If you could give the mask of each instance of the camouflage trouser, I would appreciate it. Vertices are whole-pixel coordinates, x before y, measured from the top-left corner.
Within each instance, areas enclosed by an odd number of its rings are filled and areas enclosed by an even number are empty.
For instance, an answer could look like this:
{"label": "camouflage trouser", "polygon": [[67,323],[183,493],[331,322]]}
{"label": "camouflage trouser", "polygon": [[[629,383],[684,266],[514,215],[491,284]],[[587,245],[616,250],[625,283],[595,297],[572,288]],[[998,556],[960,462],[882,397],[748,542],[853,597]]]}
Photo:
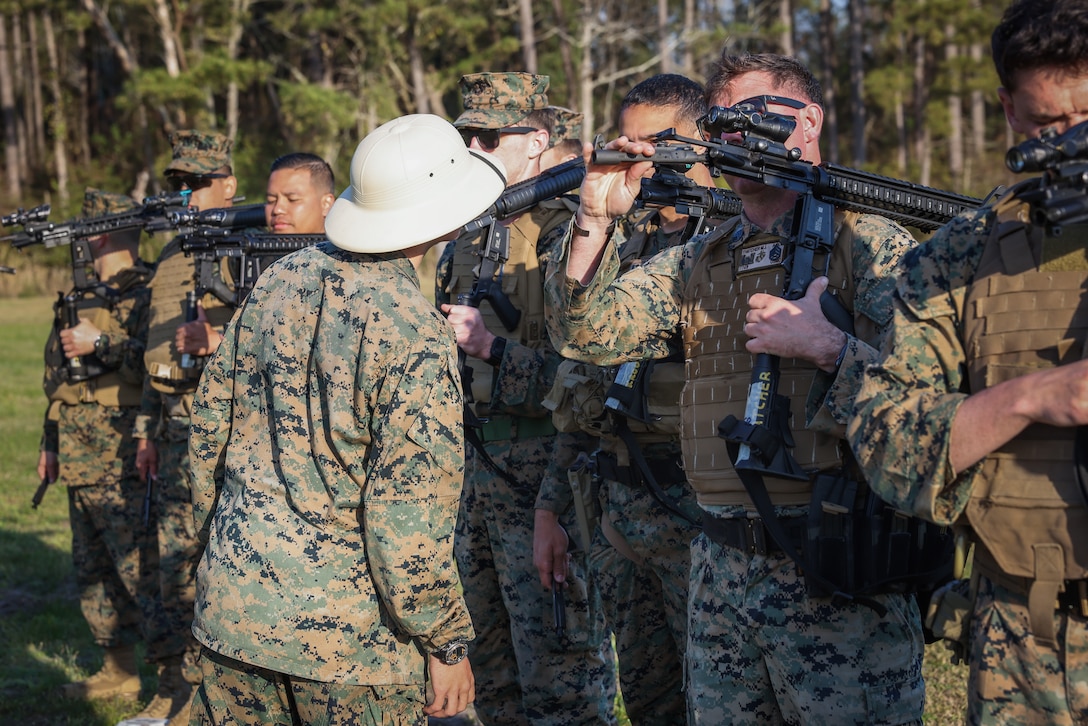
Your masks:
{"label": "camouflage trouser", "polygon": [[[552,451],[551,438],[543,437],[510,442],[490,442],[486,448],[496,463],[527,486],[518,490],[488,469],[471,448],[457,526],[455,549],[466,601],[477,635],[468,651],[476,681],[476,711],[486,725],[521,724],[568,726],[596,723],[615,724],[613,701],[615,697],[614,659],[597,592],[586,585],[584,552],[574,553],[569,589],[565,590],[566,636],[558,638],[554,630],[552,596],[542,589],[532,558],[535,495]],[[563,522],[573,531],[573,522]]]}
{"label": "camouflage trouser", "polygon": [[64,406],[59,417],[59,457],[61,481],[68,485],[69,515],[72,532],[72,553],[82,612],[97,643],[104,647],[132,644],[142,639],[146,642],[148,659],[155,660],[162,654],[162,617],[155,579],[158,571],[153,521],[146,525],[143,520],[144,488],[135,469],[135,443],[130,434],[137,409],[90,405]]}
{"label": "camouflage trouser", "polygon": [[425,726],[423,686],[417,685],[395,685],[373,686],[327,683],[295,677],[238,661],[204,648],[200,655],[203,678],[196,692],[190,714],[190,726],[268,725],[301,724],[308,726]]}
{"label": "camouflage trouser", "polygon": [[167,419],[164,431],[155,441],[158,454],[158,476],[155,486],[160,568],[159,579],[162,602],[167,619],[171,654],[186,656],[185,676],[191,683],[199,682],[199,671],[195,663],[200,648],[191,632],[194,613],[196,571],[203,549],[198,539],[193,517],[188,449],[188,418],[172,417]]}
{"label": "camouflage trouser", "polygon": [[1059,726],[1088,723],[1088,620],[1078,615],[1055,612],[1055,630],[1058,648],[1054,649],[1036,641],[1030,631],[1026,597],[997,585],[982,577],[972,617],[969,655],[970,673],[968,685],[967,724],[1044,724]]}
{"label": "camouflage trouser", "polygon": [[[613,631],[619,664],[620,685],[627,715],[639,726],[658,724],[668,726],[683,723],[685,716],[683,685],[683,657],[687,634],[687,605],[690,570],[690,541],[700,531],[689,523],[664,509],[646,489],[606,480],[602,485],[605,515],[612,526],[642,561],[641,566],[628,559],[607,540],[599,527],[595,533],[589,563],[591,577],[600,590],[607,621]],[[696,520],[700,516],[693,492],[685,483],[665,488],[665,492]]]}
{"label": "camouflage trouser", "polygon": [[701,534],[692,543],[689,639],[687,654],[689,719],[691,724],[809,724],[864,725],[921,723],[925,699],[922,675],[923,635],[917,607],[912,597],[881,595],[873,598],[888,609],[883,618],[871,608],[859,604],[836,606],[827,598],[809,598],[795,564],[785,554],[755,555],[715,544]]}

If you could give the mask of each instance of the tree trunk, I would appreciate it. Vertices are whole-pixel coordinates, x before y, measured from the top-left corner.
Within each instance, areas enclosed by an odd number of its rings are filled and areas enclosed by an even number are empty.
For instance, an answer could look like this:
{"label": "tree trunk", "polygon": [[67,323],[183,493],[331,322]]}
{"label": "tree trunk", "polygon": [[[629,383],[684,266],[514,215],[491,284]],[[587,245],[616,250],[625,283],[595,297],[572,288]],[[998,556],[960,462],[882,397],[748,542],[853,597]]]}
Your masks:
{"label": "tree trunk", "polygon": [[[168,75],[172,78],[180,77],[180,51],[176,33],[167,0],[154,0],[154,17],[158,26],[163,53],[163,62]],[[92,0],[84,0],[84,2],[92,2]]]}
{"label": "tree trunk", "polygon": [[825,142],[828,160],[833,163],[839,163],[840,158],[838,141],[839,137],[839,126],[836,106],[835,83],[836,58],[835,51],[835,18],[830,0],[821,0],[820,9],[820,29],[819,36],[821,55],[820,71],[824,97],[825,120],[823,138]]}
{"label": "tree trunk", "polygon": [[864,97],[864,71],[862,49],[865,41],[864,32],[864,0],[850,0],[848,7],[850,49],[849,60],[852,119],[852,161],[855,166],[862,167],[866,162],[865,134],[866,120]]}
{"label": "tree trunk", "polygon": [[69,183],[68,174],[67,148],[68,130],[66,125],[60,81],[60,71],[55,36],[51,17],[47,10],[41,10],[43,32],[45,39],[50,93],[52,97],[52,112],[48,114],[51,134],[53,141],[53,158],[59,200],[62,208],[66,208],[69,201],[68,187]]}
{"label": "tree trunk", "polygon": [[[232,10],[228,34],[227,52],[229,61],[233,64],[238,61],[239,49],[244,28],[243,20],[247,15],[252,0],[232,0]],[[229,138],[236,139],[238,134],[239,116],[239,87],[237,81],[232,79],[228,84],[227,93],[226,116],[226,133]]]}
{"label": "tree trunk", "polygon": [[17,126],[18,121],[15,110],[14,88],[7,30],[8,19],[6,15],[0,14],[0,117],[2,117],[4,130],[4,156],[8,198],[18,201],[22,196],[22,180],[20,175],[19,162],[20,153]]}
{"label": "tree trunk", "polygon": [[[896,160],[898,173],[902,178],[908,174],[909,152],[909,144],[904,95],[901,84],[897,84],[894,94],[894,114],[897,138],[897,145]],[[901,32],[897,36],[897,44],[896,55],[898,68],[905,68],[907,59],[905,34]]]}
{"label": "tree trunk", "polygon": [[673,54],[666,51],[670,43],[669,34],[669,15],[668,0],[657,0],[657,23],[658,45],[662,54],[660,68],[661,73],[675,73],[675,64],[673,60]]}
{"label": "tree trunk", "polygon": [[795,56],[795,47],[793,29],[793,4],[792,0],[779,0],[778,7],[778,23],[780,27],[779,42],[782,54],[788,56]]}
{"label": "tree trunk", "polygon": [[587,139],[593,139],[596,124],[594,116],[593,95],[594,90],[591,45],[596,32],[597,24],[594,14],[593,4],[588,0],[583,0],[583,5],[580,24],[581,30],[580,46],[582,55],[578,73],[580,106],[584,115],[583,122],[583,137]]}
{"label": "tree trunk", "polygon": [[573,104],[573,99],[578,97],[577,77],[570,43],[562,0],[553,0],[553,7],[555,15],[555,24],[561,31],[558,35],[559,51],[563,73],[567,86],[565,95],[569,103]]}
{"label": "tree trunk", "polygon": [[[972,185],[972,162],[976,161],[981,162],[986,156],[986,105],[985,96],[982,90],[976,88],[971,91],[969,98],[971,122],[970,136],[971,142],[971,152],[968,163],[965,168],[964,189],[970,189]],[[979,43],[973,43],[970,47],[970,56],[973,63],[976,67],[982,66],[983,60],[983,46]]]}
{"label": "tree trunk", "polygon": [[922,184],[930,185],[931,150],[929,126],[926,113],[929,98],[928,87],[928,47],[924,37],[920,35],[915,39],[914,78],[914,113],[915,159],[919,167],[918,173]]}
{"label": "tree trunk", "polygon": [[23,37],[21,16],[16,12],[12,17],[11,40],[14,73],[13,78],[19,152],[19,175],[24,181],[31,179],[31,167],[34,161],[27,115],[28,81],[26,73],[26,49]]}
{"label": "tree trunk", "polygon": [[28,14],[27,19],[29,53],[30,57],[29,74],[31,117],[32,134],[31,135],[34,154],[40,164],[44,164],[46,155],[42,88],[44,81],[41,74],[40,59],[40,50],[38,34],[38,25],[33,14]]}
{"label": "tree trunk", "polygon": [[532,0],[518,0],[519,22],[522,50],[526,73],[536,74],[538,67],[534,24]]}
{"label": "tree trunk", "polygon": [[695,0],[684,0],[683,37],[682,56],[682,74],[693,79],[696,75],[694,56],[692,49],[692,44],[697,12]]}
{"label": "tree trunk", "polygon": [[945,57],[947,62],[946,73],[950,73],[950,93],[948,101],[949,123],[949,166],[953,188],[960,191],[963,187],[964,166],[963,137],[963,113],[961,91],[961,71],[959,67],[959,48],[954,41],[955,29],[951,23],[945,26]]}
{"label": "tree trunk", "polygon": [[408,11],[409,15],[407,24],[406,39],[408,50],[413,102],[417,113],[430,113],[429,97],[426,91],[424,62],[421,50],[418,43],[418,10],[412,6]]}

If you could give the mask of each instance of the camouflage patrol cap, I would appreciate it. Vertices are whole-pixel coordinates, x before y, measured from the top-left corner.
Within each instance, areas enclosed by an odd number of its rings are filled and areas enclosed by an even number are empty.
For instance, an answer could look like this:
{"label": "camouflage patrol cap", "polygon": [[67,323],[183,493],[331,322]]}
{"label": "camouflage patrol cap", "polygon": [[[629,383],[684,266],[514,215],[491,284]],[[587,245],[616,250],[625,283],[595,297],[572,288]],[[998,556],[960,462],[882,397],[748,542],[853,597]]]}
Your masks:
{"label": "camouflage patrol cap", "polygon": [[554,131],[550,138],[549,146],[553,147],[562,142],[569,140],[580,140],[581,136],[584,114],[563,107],[551,106],[550,108],[555,116]]}
{"label": "camouflage patrol cap", "polygon": [[138,205],[136,201],[127,195],[107,192],[88,186],[85,190],[81,213],[83,218],[90,218],[123,212],[136,208]]}
{"label": "camouflage patrol cap", "polygon": [[183,130],[172,133],[170,137],[173,159],[164,171],[165,175],[178,174],[191,174],[196,175],[211,174],[224,167],[232,166],[231,148],[233,142],[224,135],[216,133],[203,133],[193,130]]}
{"label": "camouflage patrol cap", "polygon": [[547,92],[550,80],[548,76],[517,72],[502,73],[480,73],[464,75],[459,82],[465,111],[454,121],[454,126],[488,129],[495,129],[515,125],[531,112],[548,107]]}

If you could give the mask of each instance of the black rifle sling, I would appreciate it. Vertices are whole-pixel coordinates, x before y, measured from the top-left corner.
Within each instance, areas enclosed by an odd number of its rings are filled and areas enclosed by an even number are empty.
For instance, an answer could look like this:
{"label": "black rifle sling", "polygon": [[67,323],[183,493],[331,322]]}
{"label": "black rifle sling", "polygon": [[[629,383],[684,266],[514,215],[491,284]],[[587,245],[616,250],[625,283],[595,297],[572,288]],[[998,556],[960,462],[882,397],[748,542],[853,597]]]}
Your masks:
{"label": "black rifle sling", "polygon": [[614,416],[616,424],[616,432],[624,443],[629,453],[630,460],[636,465],[652,497],[666,510],[696,527],[702,527],[702,519],[694,519],[680,508],[677,502],[666,492],[662,488],[656,480],[648,463],[643,455],[640,447],[628,425],[624,416],[618,414]]}

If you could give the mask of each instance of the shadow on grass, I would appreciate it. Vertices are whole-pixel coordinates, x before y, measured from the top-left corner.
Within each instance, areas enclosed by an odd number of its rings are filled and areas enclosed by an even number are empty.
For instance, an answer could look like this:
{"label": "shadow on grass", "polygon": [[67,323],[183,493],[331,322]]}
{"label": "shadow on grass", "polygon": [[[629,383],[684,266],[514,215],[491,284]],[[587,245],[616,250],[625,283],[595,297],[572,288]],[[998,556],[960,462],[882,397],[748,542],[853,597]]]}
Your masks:
{"label": "shadow on grass", "polygon": [[153,667],[141,664],[142,698],[139,703],[119,700],[87,702],[64,699],[59,692],[62,685],[96,672],[102,664],[102,650],[94,642],[81,614],[69,552],[47,544],[48,532],[15,532],[4,528],[0,533],[0,723],[28,726],[112,726],[122,719],[138,712],[154,692],[156,677]]}

